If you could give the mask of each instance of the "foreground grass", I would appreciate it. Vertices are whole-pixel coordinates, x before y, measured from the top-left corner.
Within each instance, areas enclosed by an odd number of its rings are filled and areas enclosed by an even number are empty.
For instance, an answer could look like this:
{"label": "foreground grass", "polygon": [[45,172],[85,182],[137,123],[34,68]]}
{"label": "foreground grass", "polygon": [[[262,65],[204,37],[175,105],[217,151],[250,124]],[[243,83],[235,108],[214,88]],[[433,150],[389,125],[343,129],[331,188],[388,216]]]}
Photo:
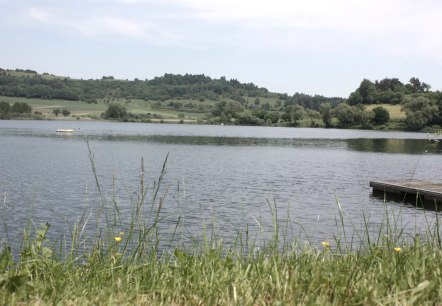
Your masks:
{"label": "foreground grass", "polygon": [[82,264],[77,264],[73,261],[50,258],[38,251],[27,255],[17,264],[8,268],[6,264],[7,252],[3,252],[0,282],[0,303],[4,305],[30,304],[64,304],[73,305],[84,304],[107,305],[141,304],[152,305],[264,305],[284,303],[291,304],[367,304],[436,304],[442,302],[442,280],[441,275],[442,253],[439,247],[416,240],[413,244],[394,249],[374,246],[362,251],[344,254],[329,249],[317,250],[309,247],[288,251],[273,251],[244,256],[237,252],[218,247],[195,252],[178,250],[159,259],[154,256],[149,256],[135,262],[131,262],[116,252],[92,252],[86,255]]}

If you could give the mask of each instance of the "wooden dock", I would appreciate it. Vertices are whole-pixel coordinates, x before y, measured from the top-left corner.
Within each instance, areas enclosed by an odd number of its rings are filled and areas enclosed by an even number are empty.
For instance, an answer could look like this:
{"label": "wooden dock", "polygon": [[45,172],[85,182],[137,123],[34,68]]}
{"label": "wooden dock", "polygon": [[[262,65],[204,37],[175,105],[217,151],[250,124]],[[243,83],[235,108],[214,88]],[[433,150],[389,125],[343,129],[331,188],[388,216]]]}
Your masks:
{"label": "wooden dock", "polygon": [[413,203],[426,206],[430,205],[433,209],[437,206],[442,207],[442,184],[424,180],[390,180],[386,181],[370,181],[370,185],[373,189],[373,195],[377,196],[392,197],[408,203]]}

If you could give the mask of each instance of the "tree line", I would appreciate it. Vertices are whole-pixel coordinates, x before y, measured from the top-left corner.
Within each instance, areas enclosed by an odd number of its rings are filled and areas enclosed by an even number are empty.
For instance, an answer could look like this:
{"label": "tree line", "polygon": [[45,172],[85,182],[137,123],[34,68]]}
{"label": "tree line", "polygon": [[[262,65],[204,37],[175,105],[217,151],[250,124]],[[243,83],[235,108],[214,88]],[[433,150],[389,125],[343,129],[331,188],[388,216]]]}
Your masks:
{"label": "tree line", "polygon": [[[100,99],[135,99],[163,101],[180,98],[180,99],[215,100],[221,97],[244,102],[244,96],[254,97],[261,96],[267,96],[270,92],[265,88],[259,87],[252,83],[242,83],[235,79],[228,80],[224,77],[213,79],[203,74],[199,75],[186,74],[182,75],[169,74],[149,80],[117,80],[112,76],[104,76],[100,79],[81,80],[64,77],[50,77],[36,73],[31,70],[10,70],[0,69],[0,95],[18,97],[49,99],[81,100],[93,103]],[[20,75],[16,72],[28,72]]]}
{"label": "tree line", "polygon": [[388,128],[391,119],[389,111],[381,105],[367,109],[367,105],[386,104],[395,105],[399,104],[405,115],[405,120],[396,123],[395,128],[414,130],[420,130],[430,127],[436,130],[442,127],[442,93],[438,91],[431,91],[431,86],[413,76],[408,83],[404,84],[396,78],[387,78],[374,82],[364,79],[356,90],[350,94],[349,99],[335,98],[328,98],[320,96],[311,96],[296,92],[292,97],[285,94],[279,94],[279,98],[283,103],[279,108],[275,107],[271,110],[264,108],[247,109],[236,103],[219,102],[213,108],[211,114],[218,122],[227,123],[262,125],[281,124],[289,126],[297,126],[303,120],[308,119],[312,127],[321,126],[325,127],[374,129],[375,128]]}
{"label": "tree line", "polygon": [[[213,79],[203,74],[195,75],[166,74],[160,77],[156,77],[150,80],[117,80],[112,76],[105,76],[97,80],[81,80],[64,77],[48,77],[48,73],[39,74],[34,71],[21,69],[11,70],[0,69],[0,95],[16,97],[51,99],[80,100],[90,102],[96,102],[102,99],[137,99],[159,101],[165,101],[174,99],[195,100],[212,100],[229,99],[237,101],[243,104],[247,102],[245,97],[268,97],[276,95],[265,88],[259,87],[252,83],[242,83],[235,79],[228,80],[224,77]],[[327,97],[296,94],[292,97],[285,94],[279,95],[281,100],[289,104],[299,104],[305,107],[319,110],[319,105],[325,101],[329,101]],[[25,75],[17,72],[27,72]]]}
{"label": "tree line", "polygon": [[380,103],[393,104],[397,104],[401,102],[407,94],[421,94],[430,92],[431,86],[425,82],[421,82],[418,78],[412,77],[407,84],[402,83],[398,78],[385,78],[379,81],[377,80],[373,82],[367,79],[363,80],[355,91],[351,93],[348,99],[348,103],[351,105]]}

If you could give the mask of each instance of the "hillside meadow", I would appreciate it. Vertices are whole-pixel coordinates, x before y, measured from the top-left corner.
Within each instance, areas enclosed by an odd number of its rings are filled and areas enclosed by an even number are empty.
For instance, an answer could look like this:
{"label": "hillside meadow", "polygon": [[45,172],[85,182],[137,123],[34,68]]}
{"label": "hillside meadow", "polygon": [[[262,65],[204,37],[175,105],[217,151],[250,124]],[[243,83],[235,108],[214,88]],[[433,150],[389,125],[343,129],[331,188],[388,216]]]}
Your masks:
{"label": "hillside meadow", "polygon": [[[82,101],[76,101],[57,99],[43,99],[16,97],[0,96],[0,101],[8,102],[11,105],[16,102],[24,102],[28,104],[32,107],[33,112],[41,112],[42,119],[55,120],[102,120],[101,115],[108,107],[109,103],[115,103],[124,106],[128,112],[135,114],[150,114],[152,117],[151,122],[158,122],[162,121],[174,123],[182,120],[186,123],[203,123],[210,112],[210,110],[218,101],[204,100],[204,101],[184,99],[174,99],[165,101],[161,103],[157,101],[146,101],[139,99],[98,99],[96,103],[90,103]],[[63,109],[65,108],[70,111],[70,116],[66,117],[60,114],[57,117],[53,112],[54,109]],[[174,103],[181,103],[181,105],[189,105],[188,110],[174,110]],[[274,106],[277,100],[276,98],[268,98],[264,101]],[[231,101],[229,98],[225,100]]]}
{"label": "hillside meadow", "polygon": [[406,118],[405,111],[404,113],[401,109],[401,105],[399,104],[369,104],[371,105],[367,105],[366,108],[370,112],[373,108],[381,106],[388,110],[390,117],[391,120],[403,120]]}
{"label": "hillside meadow", "polygon": [[[31,106],[34,113],[39,111],[42,115],[42,119],[55,120],[102,120],[101,114],[106,111],[108,104],[101,100],[96,103],[89,103],[82,101],[73,101],[56,99],[52,100],[45,99],[27,98],[0,96],[0,101],[4,101],[12,104],[16,102],[25,102]],[[159,109],[154,107],[155,101],[132,100],[128,103],[123,99],[117,99],[119,100],[114,100],[110,103],[118,103],[124,105],[129,112],[136,114],[156,114],[158,118],[153,118],[151,122],[159,121],[162,119],[173,122],[181,119],[185,119],[185,122],[195,123],[199,120],[204,118],[205,114],[194,112],[181,112],[168,109]],[[57,117],[53,112],[54,109],[63,109],[65,108],[70,111],[70,116],[66,117],[60,114]]]}
{"label": "hillside meadow", "polygon": [[[58,99],[43,99],[16,97],[0,96],[0,101],[8,102],[11,105],[16,102],[24,102],[30,105],[34,113],[41,112],[41,119],[48,120],[103,120],[100,115],[105,111],[110,103],[116,103],[124,106],[128,112],[135,114],[151,114],[150,122],[189,123],[206,123],[211,108],[218,102],[207,100],[202,101],[194,100],[169,100],[159,104],[158,101],[146,101],[139,99],[132,99],[128,100],[124,99],[100,99],[95,103],[89,103],[82,101],[74,101]],[[405,114],[401,109],[401,105],[377,104],[366,105],[366,110],[371,111],[374,107],[382,106],[390,112],[391,128],[403,129],[403,126],[397,124],[405,119]],[[192,104],[188,111],[174,110],[173,103]],[[56,117],[52,111],[57,108],[62,109],[66,108],[71,112],[67,118],[60,114]],[[310,127],[312,121],[309,117],[299,121],[299,127]],[[277,104],[278,99],[274,98],[266,98],[263,101],[273,107]],[[316,118],[315,121],[319,126],[323,125],[321,118]],[[336,117],[333,122],[337,124]],[[250,97],[248,100],[255,99]]]}

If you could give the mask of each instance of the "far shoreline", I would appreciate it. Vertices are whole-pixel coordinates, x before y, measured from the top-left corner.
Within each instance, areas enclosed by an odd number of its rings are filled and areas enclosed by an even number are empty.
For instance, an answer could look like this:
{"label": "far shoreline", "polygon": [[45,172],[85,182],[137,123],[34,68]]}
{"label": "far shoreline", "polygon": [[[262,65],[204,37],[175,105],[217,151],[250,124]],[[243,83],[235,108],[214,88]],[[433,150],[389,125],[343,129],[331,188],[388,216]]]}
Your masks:
{"label": "far shoreline", "polygon": [[416,131],[398,128],[389,128],[388,126],[385,128],[371,128],[345,127],[333,126],[328,128],[323,126],[310,126],[300,125],[296,126],[284,125],[254,125],[232,124],[227,124],[211,123],[206,120],[202,121],[193,120],[167,119],[153,119],[148,121],[138,120],[114,120],[85,117],[76,116],[76,115],[64,117],[58,116],[44,117],[46,118],[33,116],[31,117],[17,117],[4,119],[0,118],[1,121],[16,120],[43,121],[66,122],[98,122],[121,123],[141,123],[162,124],[185,125],[189,125],[232,126],[257,127],[272,127],[295,128],[329,129],[347,130],[378,131],[393,132],[395,131],[400,132],[423,133],[436,133],[441,131],[437,129],[432,130],[431,127],[424,130]]}

